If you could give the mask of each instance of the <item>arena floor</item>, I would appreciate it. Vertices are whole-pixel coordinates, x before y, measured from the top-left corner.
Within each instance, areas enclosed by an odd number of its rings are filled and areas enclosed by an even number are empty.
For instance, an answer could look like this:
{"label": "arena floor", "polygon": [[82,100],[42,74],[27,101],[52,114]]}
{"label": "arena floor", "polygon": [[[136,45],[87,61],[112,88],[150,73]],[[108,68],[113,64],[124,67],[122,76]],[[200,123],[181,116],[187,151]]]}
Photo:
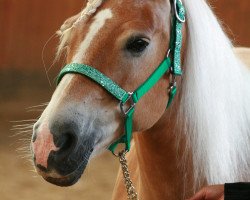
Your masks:
{"label": "arena floor", "polygon": [[74,186],[66,188],[61,188],[50,184],[45,181],[34,172],[33,168],[25,154],[17,148],[25,146],[23,139],[29,139],[31,132],[27,135],[13,136],[16,132],[10,130],[16,123],[10,121],[33,119],[39,116],[40,111],[30,111],[27,107],[43,103],[49,100],[54,88],[50,88],[44,76],[40,76],[33,72],[19,72],[15,70],[9,70],[7,71],[0,71],[0,200],[69,200],[110,200],[114,184],[119,163],[109,152],[98,158],[92,161],[89,165],[80,181]]}

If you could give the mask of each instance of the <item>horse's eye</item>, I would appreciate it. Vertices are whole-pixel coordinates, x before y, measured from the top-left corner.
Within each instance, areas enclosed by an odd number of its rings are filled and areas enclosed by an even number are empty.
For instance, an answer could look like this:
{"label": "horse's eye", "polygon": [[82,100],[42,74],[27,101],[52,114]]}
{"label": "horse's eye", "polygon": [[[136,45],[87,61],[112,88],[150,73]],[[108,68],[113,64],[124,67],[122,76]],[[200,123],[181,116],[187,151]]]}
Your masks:
{"label": "horse's eye", "polygon": [[144,38],[134,37],[132,38],[127,42],[126,49],[131,53],[134,55],[138,55],[144,51],[149,44],[149,43],[148,39]]}

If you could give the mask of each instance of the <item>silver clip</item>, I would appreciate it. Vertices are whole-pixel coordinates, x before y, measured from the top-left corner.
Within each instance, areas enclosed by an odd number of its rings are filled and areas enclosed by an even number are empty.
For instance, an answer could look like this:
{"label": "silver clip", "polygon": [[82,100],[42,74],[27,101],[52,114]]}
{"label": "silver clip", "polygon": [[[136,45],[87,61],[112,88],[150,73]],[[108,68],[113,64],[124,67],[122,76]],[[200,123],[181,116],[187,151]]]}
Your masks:
{"label": "silver clip", "polygon": [[[122,112],[125,116],[135,107],[136,103],[136,101],[135,103],[132,97],[133,93],[134,92],[128,92],[129,96],[127,100],[124,102],[120,101],[120,108]],[[129,100],[131,103],[128,109],[126,110],[125,111],[124,106]]]}

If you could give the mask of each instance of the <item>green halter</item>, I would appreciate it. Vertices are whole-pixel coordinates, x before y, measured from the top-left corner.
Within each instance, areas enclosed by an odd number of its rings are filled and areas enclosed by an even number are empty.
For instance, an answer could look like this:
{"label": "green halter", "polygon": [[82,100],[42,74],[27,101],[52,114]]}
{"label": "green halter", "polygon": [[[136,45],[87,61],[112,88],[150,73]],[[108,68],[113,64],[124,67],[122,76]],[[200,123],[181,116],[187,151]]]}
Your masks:
{"label": "green halter", "polygon": [[[169,107],[175,95],[177,90],[175,81],[174,77],[182,74],[181,67],[181,61],[180,54],[181,56],[182,38],[182,26],[185,21],[185,10],[182,4],[181,0],[174,0],[174,7],[175,13],[173,16],[172,26],[173,26],[171,34],[170,43],[170,47],[167,56],[162,62],[143,84],[142,84],[133,92],[128,92],[126,91],[106,76],[99,71],[92,67],[84,64],[72,63],[65,66],[61,71],[59,75],[57,81],[58,85],[65,74],[71,73],[83,75],[88,77],[97,83],[105,89],[111,94],[118,100],[120,101],[120,106],[121,110],[125,117],[125,131],[124,135],[116,141],[110,145],[109,149],[113,154],[116,148],[119,143],[124,143],[126,152],[130,150],[130,140],[131,142],[133,127],[132,129],[133,119],[133,115],[135,111],[135,107],[137,102],[156,84],[169,69],[173,77],[173,81],[170,83],[169,98],[168,102],[167,107]],[[125,104],[129,104],[129,108],[125,110]],[[173,59],[172,63],[169,54],[171,52]]]}

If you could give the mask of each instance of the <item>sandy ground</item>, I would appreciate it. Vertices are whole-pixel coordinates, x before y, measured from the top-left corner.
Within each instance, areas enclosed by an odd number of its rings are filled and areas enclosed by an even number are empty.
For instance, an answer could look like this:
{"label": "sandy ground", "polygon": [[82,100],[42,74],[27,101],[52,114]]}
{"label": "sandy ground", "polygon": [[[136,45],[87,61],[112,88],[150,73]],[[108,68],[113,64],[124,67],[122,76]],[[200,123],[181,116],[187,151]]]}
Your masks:
{"label": "sandy ground", "polygon": [[108,152],[92,161],[89,165],[80,181],[74,186],[66,188],[62,188],[49,184],[33,172],[33,168],[27,158],[21,158],[26,155],[19,150],[16,149],[25,145],[23,139],[28,139],[29,140],[31,132],[30,131],[27,135],[13,136],[15,132],[10,130],[12,126],[19,123],[9,122],[18,120],[33,119],[39,117],[40,111],[31,112],[25,108],[32,106],[48,101],[55,87],[50,88],[44,76],[41,76],[34,72],[20,72],[13,70],[8,71],[0,71],[0,200],[67,200],[71,199],[74,200],[107,200],[111,199],[112,190],[115,182],[118,165],[118,161]]}

